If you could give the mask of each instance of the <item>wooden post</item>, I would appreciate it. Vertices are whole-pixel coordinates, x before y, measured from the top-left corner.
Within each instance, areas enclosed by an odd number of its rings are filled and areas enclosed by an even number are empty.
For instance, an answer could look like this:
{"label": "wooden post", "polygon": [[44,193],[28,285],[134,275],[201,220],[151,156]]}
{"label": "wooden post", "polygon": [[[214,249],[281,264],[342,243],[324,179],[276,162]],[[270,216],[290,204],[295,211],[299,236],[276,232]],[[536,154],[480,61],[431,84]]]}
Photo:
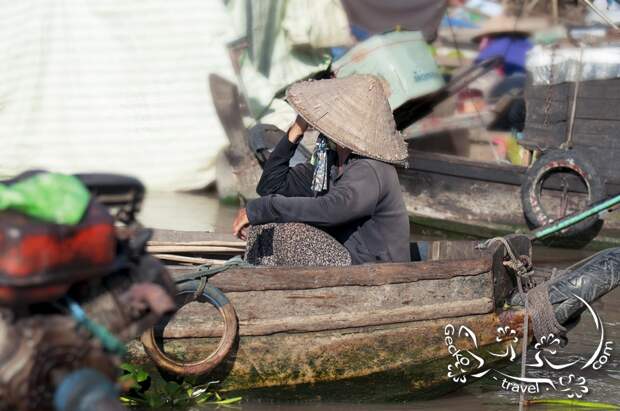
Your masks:
{"label": "wooden post", "polygon": [[558,0],[552,0],[552,10],[553,22],[554,24],[558,24],[559,18],[559,13]]}
{"label": "wooden post", "polygon": [[529,5],[526,2],[526,6],[524,8],[524,16],[528,16],[533,10],[536,6],[538,4],[539,0],[532,0]]}

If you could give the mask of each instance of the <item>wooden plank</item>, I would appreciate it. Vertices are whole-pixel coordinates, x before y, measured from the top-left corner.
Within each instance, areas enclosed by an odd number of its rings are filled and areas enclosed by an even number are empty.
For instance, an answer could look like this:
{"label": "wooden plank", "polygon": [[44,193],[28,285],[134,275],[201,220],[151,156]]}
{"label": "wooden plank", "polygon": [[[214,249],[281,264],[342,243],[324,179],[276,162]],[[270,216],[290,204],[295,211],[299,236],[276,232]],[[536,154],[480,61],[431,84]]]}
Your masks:
{"label": "wooden plank", "polygon": [[539,99],[545,101],[548,99],[551,99],[551,101],[566,101],[568,97],[568,92],[569,88],[568,83],[562,83],[550,86],[546,85],[533,85],[529,77],[524,91],[525,100],[535,99]]}
{"label": "wooden plank", "polygon": [[[580,83],[579,92],[579,98],[595,98],[601,100],[618,100],[620,95],[620,80],[616,79],[606,79],[604,80],[589,80]],[[575,83],[566,83],[566,94],[569,101],[572,97],[575,89]]]}
{"label": "wooden plank", "polygon": [[147,246],[146,248],[147,252],[152,253],[182,253],[186,252],[199,253],[197,252],[206,253],[216,253],[220,252],[233,253],[237,252],[244,253],[244,248],[233,247],[211,246],[198,246],[176,245],[172,246]]}
{"label": "wooden plank", "polygon": [[[292,333],[315,332],[333,330],[404,323],[418,321],[460,317],[471,315],[484,314],[492,312],[494,308],[493,300],[489,298],[481,298],[473,300],[453,302],[420,306],[410,306],[393,309],[354,313],[338,313],[323,315],[287,317],[274,319],[254,320],[239,320],[239,335],[244,336],[259,336],[285,332]],[[192,326],[176,327],[167,327],[164,331],[164,338],[176,339],[183,338],[215,337],[221,335],[221,330],[209,327],[201,328]]]}
{"label": "wooden plank", "polygon": [[[399,309],[405,307],[416,307],[460,301],[467,301],[483,298],[494,298],[494,277],[489,271],[481,275],[376,286],[348,286],[299,290],[277,290],[238,292],[227,292],[226,295],[234,308],[239,321],[278,320],[287,317],[299,318],[332,314],[353,315],[364,312]],[[169,327],[174,328],[180,327],[191,328],[191,327],[217,329],[222,325],[219,316],[208,302],[201,300],[201,302],[193,302],[183,307],[174,317]]]}
{"label": "wooden plank", "polygon": [[526,102],[526,123],[535,123],[543,125],[546,123],[550,124],[567,121],[570,114],[569,107],[566,101],[558,102],[554,102],[547,108],[545,100],[532,99],[528,99]]}
{"label": "wooden plank", "polygon": [[475,128],[477,127],[485,128],[495,120],[496,113],[487,109],[477,113],[456,114],[448,117],[427,117],[418,121],[403,131],[404,140],[409,140],[428,136],[429,135],[450,131]]}
{"label": "wooden plank", "polygon": [[181,241],[177,242],[165,241],[149,241],[148,244],[150,246],[215,246],[226,247],[245,248],[245,242],[241,241],[225,241],[213,240],[211,241]]}
{"label": "wooden plank", "polygon": [[620,118],[620,99],[608,100],[598,98],[587,98],[579,96],[577,103],[575,115],[576,119],[616,120]]}
{"label": "wooden plank", "polygon": [[[521,186],[524,181],[525,177],[526,168],[521,166],[479,162],[454,156],[430,153],[417,152],[414,155],[409,169],[400,169],[398,172],[402,184],[407,187],[412,184],[416,184],[415,180],[419,178],[418,172],[432,173],[433,174],[457,177],[465,180],[495,183],[517,186]],[[569,186],[570,190],[579,192],[583,191],[581,185],[577,179],[573,181],[569,180]],[[563,190],[563,185],[550,180],[545,188],[556,190]],[[529,144],[532,140],[526,140]]]}
{"label": "wooden plank", "polygon": [[255,190],[262,172],[262,168],[248,146],[246,139],[247,130],[244,124],[240,109],[240,97],[237,86],[226,79],[215,74],[209,74],[209,83],[215,110],[231,145],[223,152],[232,168],[237,180],[239,192],[244,198],[249,199],[258,197]]}
{"label": "wooden plank", "polygon": [[185,242],[222,241],[235,243],[242,247],[245,247],[245,241],[238,239],[232,234],[218,232],[198,231],[181,231],[177,230],[155,229],[152,236],[151,241],[158,242]]}
{"label": "wooden plank", "polygon": [[526,122],[524,133],[524,138],[518,143],[527,148],[545,150],[549,148],[558,148],[566,139],[566,123],[557,124],[549,126],[545,126],[541,123]]}
{"label": "wooden plank", "polygon": [[409,169],[399,169],[399,176],[406,178],[410,174],[409,170],[426,172],[459,177],[467,179],[502,183],[514,185],[521,185],[523,180],[523,175],[526,169],[525,167],[476,161],[460,157],[442,154],[430,153],[415,151],[410,151],[410,164]]}
{"label": "wooden plank", "polygon": [[[565,105],[567,101],[571,101],[575,88],[575,82],[567,82],[556,84],[551,86],[545,85],[534,85],[528,80],[524,93],[526,100],[535,99],[546,101],[549,99],[553,102],[563,102]],[[618,100],[620,93],[620,79],[608,79],[606,80],[590,80],[581,82],[579,89],[579,98],[592,98],[602,100]]]}
{"label": "wooden plank", "polygon": [[[411,263],[396,263],[366,264],[347,267],[263,267],[235,268],[219,274],[210,279],[209,283],[225,292],[259,291],[266,290],[298,290],[345,286],[375,286],[389,284],[395,284],[436,279],[446,279],[458,276],[473,276],[490,271],[492,262],[490,257],[484,258],[455,261],[430,261]],[[182,267],[170,268],[173,278],[192,272],[192,268]]]}
{"label": "wooden plank", "polygon": [[153,254],[153,257],[160,259],[160,260],[176,262],[194,264],[223,264],[227,260],[217,259],[213,259],[197,257],[182,256],[178,255],[170,254]]}

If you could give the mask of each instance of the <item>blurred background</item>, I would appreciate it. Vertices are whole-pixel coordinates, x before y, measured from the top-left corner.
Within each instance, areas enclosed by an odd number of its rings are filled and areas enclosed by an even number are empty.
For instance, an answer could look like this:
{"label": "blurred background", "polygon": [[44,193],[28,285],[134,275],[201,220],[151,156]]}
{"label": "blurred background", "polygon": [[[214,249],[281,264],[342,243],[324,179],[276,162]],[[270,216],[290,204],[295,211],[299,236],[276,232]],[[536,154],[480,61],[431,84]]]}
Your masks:
{"label": "blurred background", "polygon": [[[357,0],[244,0],[110,1],[68,0],[62,1],[4,0],[0,12],[0,133],[4,145],[0,153],[0,177],[10,177],[33,167],[71,173],[97,171],[125,173],[140,177],[152,191],[199,190],[215,182],[218,154],[229,144],[213,106],[207,78],[213,72],[238,85],[248,104],[247,126],[258,120],[284,127],[291,119],[290,111],[280,98],[284,87],[324,70],[354,44],[374,34],[395,30],[422,31],[443,71],[464,65],[476,59],[481,44],[470,41],[490,18],[522,12],[523,22],[532,16],[546,16],[558,23],[580,24],[597,17],[585,11],[582,1],[537,1]],[[454,48],[454,39],[462,44],[460,58]],[[607,10],[606,0],[596,2]],[[613,3],[611,16],[619,6]]]}
{"label": "blurred background", "polygon": [[[249,141],[255,124],[269,124],[285,130],[296,115],[283,99],[285,88],[299,80],[370,72],[384,78],[397,122],[409,144],[413,171],[401,172],[401,181],[424,181],[417,173],[438,174],[423,164],[454,168],[454,159],[521,167],[530,166],[548,138],[537,126],[539,119],[529,118],[529,134],[525,123],[526,55],[533,56],[529,69],[531,84],[553,83],[548,74],[550,45],[574,42],[589,36],[607,42],[615,21],[620,19],[620,7],[615,0],[329,0],[179,0],[119,1],[66,0],[62,1],[4,0],[0,9],[0,126],[0,178],[8,178],[33,168],[69,173],[108,172],[137,176],[149,189],[144,218],[154,226],[167,226],[166,218],[173,219],[176,229],[228,230],[232,210],[220,206],[256,196],[254,186],[260,174],[261,151],[274,143]],[[412,195],[410,214],[418,219],[450,220],[450,214],[427,211],[441,203],[440,195],[413,189],[403,182],[403,191]],[[540,86],[533,101],[534,112],[549,105]],[[456,156],[443,162],[416,153]],[[515,182],[526,169],[515,169]],[[312,135],[303,141],[312,150]],[[432,196],[432,207],[423,199]]]}

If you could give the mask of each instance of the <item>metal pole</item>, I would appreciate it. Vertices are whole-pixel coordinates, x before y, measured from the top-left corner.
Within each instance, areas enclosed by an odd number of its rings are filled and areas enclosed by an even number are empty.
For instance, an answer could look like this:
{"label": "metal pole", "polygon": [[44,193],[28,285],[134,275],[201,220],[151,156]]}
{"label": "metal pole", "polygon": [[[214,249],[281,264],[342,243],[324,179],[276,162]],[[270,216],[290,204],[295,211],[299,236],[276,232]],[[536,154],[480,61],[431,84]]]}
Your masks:
{"label": "metal pole", "polygon": [[614,22],[610,20],[608,16],[599,9],[593,4],[592,4],[590,0],[583,0],[598,16],[602,18],[605,22],[616,30],[620,30],[620,29]]}

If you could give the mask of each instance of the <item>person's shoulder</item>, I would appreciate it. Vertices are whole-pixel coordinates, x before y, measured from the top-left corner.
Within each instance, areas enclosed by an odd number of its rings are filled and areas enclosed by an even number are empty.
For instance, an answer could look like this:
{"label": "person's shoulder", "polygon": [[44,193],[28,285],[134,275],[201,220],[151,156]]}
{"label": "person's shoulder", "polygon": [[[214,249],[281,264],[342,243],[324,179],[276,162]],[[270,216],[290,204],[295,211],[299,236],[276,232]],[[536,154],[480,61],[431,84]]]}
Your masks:
{"label": "person's shoulder", "polygon": [[361,157],[355,160],[354,167],[357,163],[357,167],[369,169],[375,172],[379,176],[389,174],[396,174],[396,170],[394,165],[378,160],[373,159],[365,157]]}
{"label": "person's shoulder", "polygon": [[364,157],[357,157],[350,165],[346,173],[351,178],[355,180],[364,180],[368,182],[375,181],[380,186],[384,186],[384,182],[391,182],[398,181],[397,171],[393,165],[377,160]]}

